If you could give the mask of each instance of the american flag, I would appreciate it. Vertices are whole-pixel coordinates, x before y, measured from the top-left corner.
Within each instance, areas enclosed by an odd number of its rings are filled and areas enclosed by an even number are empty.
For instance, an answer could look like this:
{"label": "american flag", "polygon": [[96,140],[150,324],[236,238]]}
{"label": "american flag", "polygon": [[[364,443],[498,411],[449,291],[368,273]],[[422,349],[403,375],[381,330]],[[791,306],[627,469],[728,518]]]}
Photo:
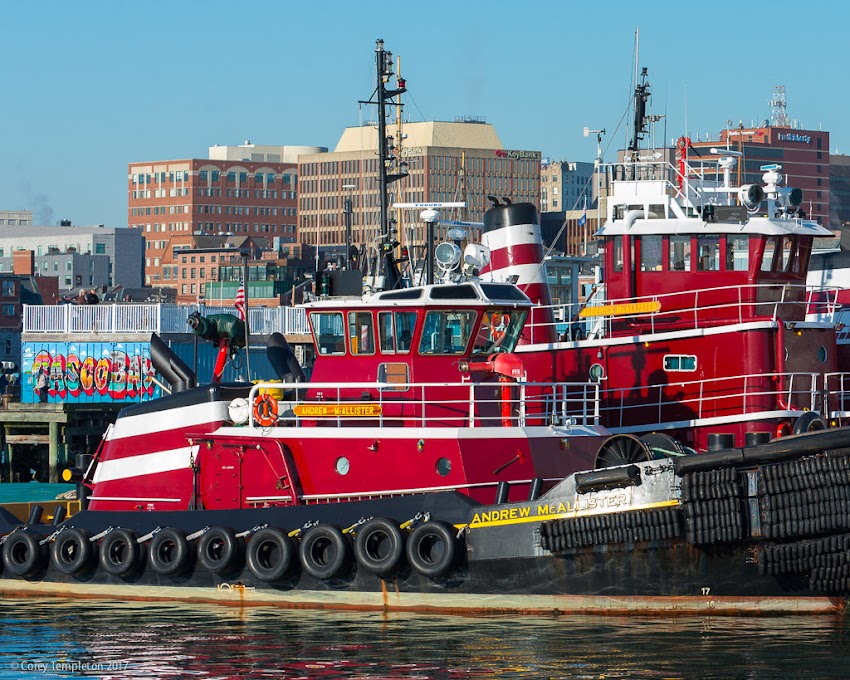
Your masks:
{"label": "american flag", "polygon": [[240,318],[244,322],[246,318],[245,311],[245,298],[244,281],[240,281],[240,285],[236,295],[236,297],[234,305],[239,314]]}

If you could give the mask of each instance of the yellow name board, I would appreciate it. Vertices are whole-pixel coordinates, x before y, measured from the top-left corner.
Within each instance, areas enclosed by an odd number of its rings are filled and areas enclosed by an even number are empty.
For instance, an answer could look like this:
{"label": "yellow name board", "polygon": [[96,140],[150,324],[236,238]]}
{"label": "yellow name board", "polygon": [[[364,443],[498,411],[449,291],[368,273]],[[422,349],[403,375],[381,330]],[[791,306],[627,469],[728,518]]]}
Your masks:
{"label": "yellow name board", "polygon": [[377,404],[357,404],[329,403],[321,402],[319,403],[311,403],[299,404],[292,409],[295,415],[301,417],[369,417],[380,416],[382,413],[382,407]]}
{"label": "yellow name board", "polygon": [[585,318],[603,316],[634,315],[634,314],[653,313],[657,312],[661,310],[661,303],[658,301],[647,301],[649,302],[631,303],[623,303],[604,305],[584,308],[579,315],[580,318]]}

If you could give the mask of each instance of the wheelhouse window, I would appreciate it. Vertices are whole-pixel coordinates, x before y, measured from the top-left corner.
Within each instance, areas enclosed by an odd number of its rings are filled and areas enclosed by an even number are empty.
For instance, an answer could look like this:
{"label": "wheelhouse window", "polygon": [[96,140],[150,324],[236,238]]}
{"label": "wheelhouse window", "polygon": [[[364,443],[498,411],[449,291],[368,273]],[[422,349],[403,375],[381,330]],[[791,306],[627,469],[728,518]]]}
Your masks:
{"label": "wheelhouse window", "polygon": [[623,237],[619,235],[614,237],[613,242],[613,251],[612,255],[613,261],[613,272],[623,272]]}
{"label": "wheelhouse window", "polygon": [[720,240],[719,235],[701,235],[697,237],[698,256],[697,265],[698,271],[719,271],[719,252]]}
{"label": "wheelhouse window", "polygon": [[737,236],[729,235],[726,240],[726,267],[727,271],[748,271],[749,267],[749,240],[748,236],[735,235]]}
{"label": "wheelhouse window", "polygon": [[512,352],[515,348],[528,312],[511,309],[513,310],[496,310],[485,312],[478,330],[473,348],[472,353],[488,355],[495,352]]}
{"label": "wheelhouse window", "polygon": [[792,237],[787,236],[782,238],[782,244],[780,270],[786,272],[790,272],[794,257],[794,242]]}
{"label": "wheelhouse window", "polygon": [[434,354],[457,355],[462,354],[466,351],[477,316],[477,312],[470,310],[448,310],[444,311],[429,311],[425,318],[419,349],[419,354]]}
{"label": "wheelhouse window", "polygon": [[640,237],[640,247],[641,271],[661,271],[663,258],[662,249],[662,237],[659,235],[650,235]]}
{"label": "wheelhouse window", "polygon": [[669,266],[669,271],[689,271],[691,259],[691,241],[690,236],[675,235],[670,237]]}
{"label": "wheelhouse window", "polygon": [[315,346],[319,355],[345,355],[345,323],[341,312],[311,312],[310,321],[313,333]]}
{"label": "wheelhouse window", "polygon": [[378,312],[380,351],[385,354],[408,354],[411,349],[416,320],[417,312]]}
{"label": "wheelhouse window", "polygon": [[375,347],[373,317],[371,312],[349,312],[348,317],[350,346],[352,354],[358,355],[371,354],[375,354]]}
{"label": "wheelhouse window", "polygon": [[760,270],[764,272],[771,271],[773,267],[774,254],[776,250],[777,241],[777,237],[769,237],[765,239],[765,245]]}

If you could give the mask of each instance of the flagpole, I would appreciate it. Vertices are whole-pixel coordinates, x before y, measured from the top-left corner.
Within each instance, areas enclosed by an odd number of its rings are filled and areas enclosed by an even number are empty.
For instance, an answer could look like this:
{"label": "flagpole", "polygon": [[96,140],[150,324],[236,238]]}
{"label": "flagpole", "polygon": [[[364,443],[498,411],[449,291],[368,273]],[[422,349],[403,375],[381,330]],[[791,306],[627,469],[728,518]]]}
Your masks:
{"label": "flagpole", "polygon": [[249,316],[249,296],[248,291],[249,285],[249,252],[243,252],[244,264],[244,270],[243,274],[244,278],[244,316],[246,351],[246,365],[247,379],[249,383],[251,382],[250,371],[250,339]]}

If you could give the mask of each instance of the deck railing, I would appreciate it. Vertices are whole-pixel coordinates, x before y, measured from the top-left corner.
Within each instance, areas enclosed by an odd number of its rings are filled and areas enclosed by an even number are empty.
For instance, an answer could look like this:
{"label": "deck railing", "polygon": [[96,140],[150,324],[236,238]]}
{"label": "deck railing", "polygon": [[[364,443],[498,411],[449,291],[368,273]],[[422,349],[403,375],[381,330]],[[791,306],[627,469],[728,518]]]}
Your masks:
{"label": "deck railing", "polygon": [[805,373],[790,373],[753,374],[704,380],[663,383],[626,389],[601,390],[603,422],[609,427],[618,428],[631,425],[638,421],[649,426],[655,423],[686,421],[707,418],[734,418],[761,413],[816,411],[825,415],[850,407],[850,374],[840,373],[827,374]]}
{"label": "deck railing", "polygon": [[[368,423],[372,428],[399,427],[401,423],[429,427],[533,426],[549,425],[562,428],[597,426],[600,418],[599,385],[592,383],[481,383],[473,382],[451,383],[378,383],[372,382],[283,384],[278,383],[257,383],[250,391],[249,403],[253,405],[264,391],[274,396],[278,410],[278,424],[298,427],[310,423],[339,426]],[[249,424],[261,428],[252,407]]]}
{"label": "deck railing", "polygon": [[[196,311],[204,316],[226,313],[237,314],[235,308],[194,305],[183,306],[170,304],[112,305],[103,304],[90,306],[69,304],[52,306],[44,305],[23,305],[22,325],[23,333],[70,334],[97,334],[116,335],[132,333],[148,334],[154,332],[161,334],[190,332],[187,321],[190,314]],[[251,334],[266,335],[276,332],[284,334],[309,334],[305,309],[300,307],[268,308],[256,307],[248,309],[248,320]]]}
{"label": "deck railing", "polygon": [[757,319],[805,320],[806,314],[815,315],[820,319],[832,319],[841,307],[837,300],[839,288],[831,287],[781,284],[754,284],[740,286],[707,288],[622,299],[593,300],[586,304],[550,306],[553,322],[530,324],[530,340],[535,343],[535,337],[549,337],[539,331],[552,324],[564,340],[588,337],[596,338],[609,337],[617,330],[617,325],[627,324],[644,333],[705,328],[728,323],[740,323]]}

